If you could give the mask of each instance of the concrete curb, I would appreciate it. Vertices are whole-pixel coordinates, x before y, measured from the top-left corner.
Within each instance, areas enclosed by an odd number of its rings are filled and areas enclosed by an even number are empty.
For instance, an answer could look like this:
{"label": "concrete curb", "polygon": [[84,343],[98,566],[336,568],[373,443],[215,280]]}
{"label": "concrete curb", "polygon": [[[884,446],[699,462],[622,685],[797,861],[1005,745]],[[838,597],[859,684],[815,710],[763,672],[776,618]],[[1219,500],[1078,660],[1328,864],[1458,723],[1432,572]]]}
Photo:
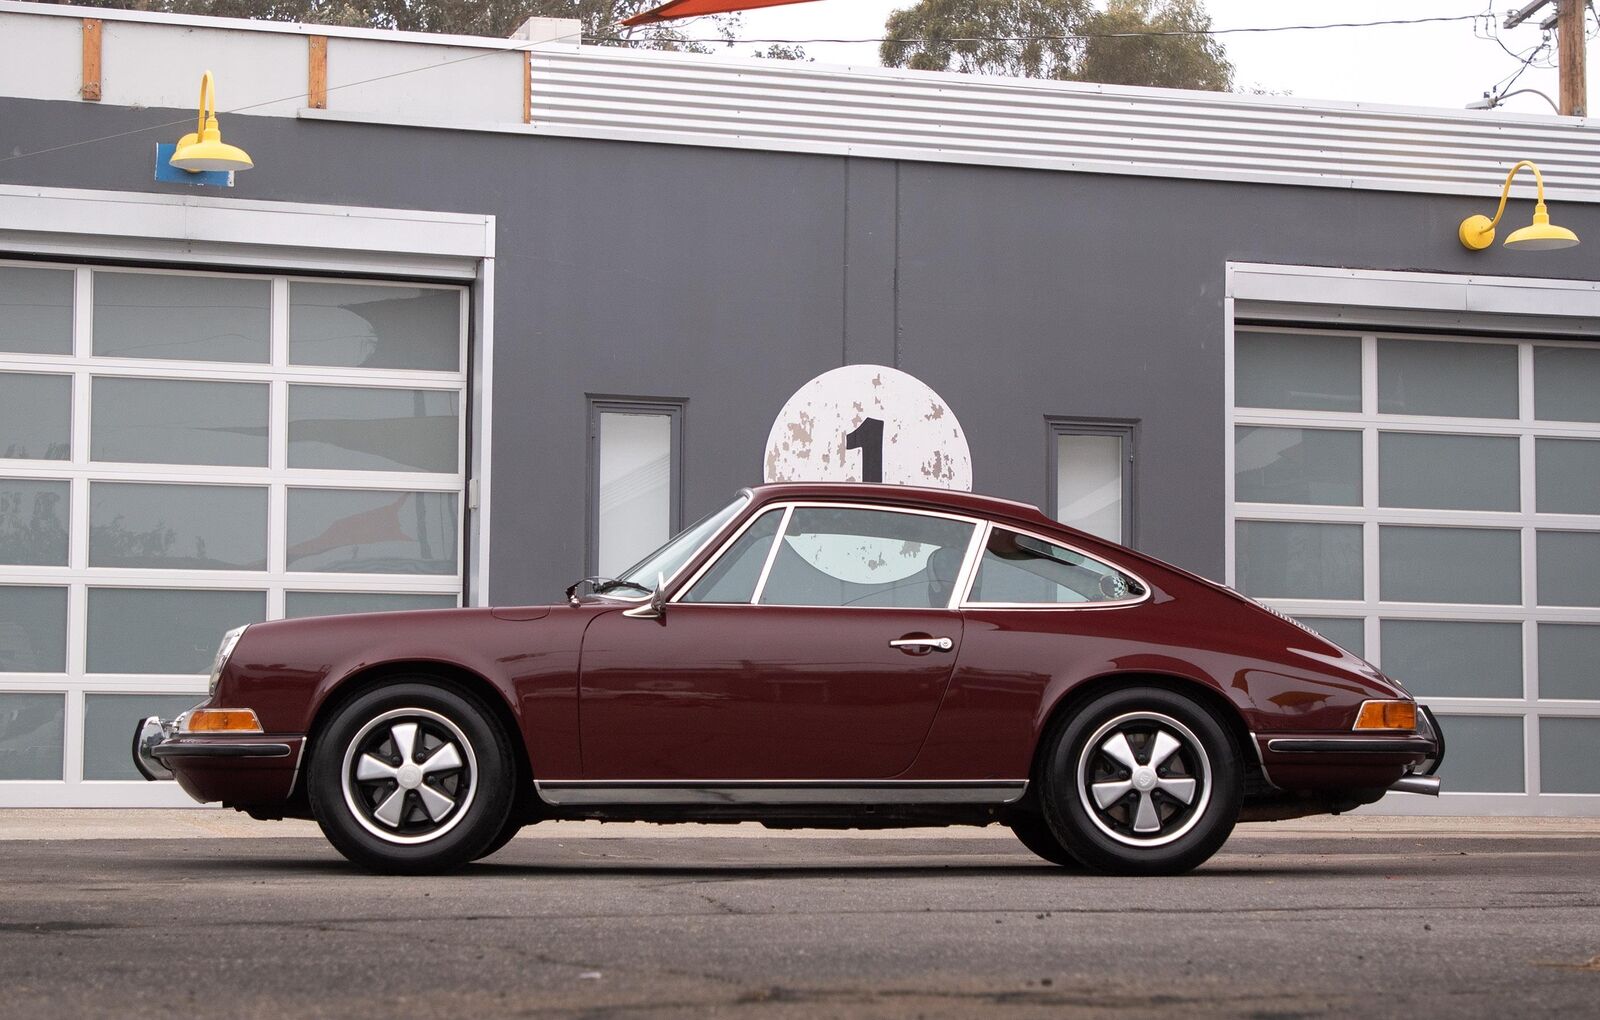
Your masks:
{"label": "concrete curb", "polygon": [[[322,838],[317,825],[307,821],[258,822],[234,811],[199,809],[0,809],[0,841],[262,838]],[[1384,816],[1348,815],[1239,826],[1234,838],[1390,838],[1398,836],[1474,838],[1536,837],[1541,838],[1600,838],[1600,818]],[[609,823],[587,822],[546,822],[527,828],[519,838],[560,839],[615,838],[849,838],[856,839],[957,838],[990,839],[1011,837],[1004,827],[882,830],[769,830],[753,822],[734,825]]]}

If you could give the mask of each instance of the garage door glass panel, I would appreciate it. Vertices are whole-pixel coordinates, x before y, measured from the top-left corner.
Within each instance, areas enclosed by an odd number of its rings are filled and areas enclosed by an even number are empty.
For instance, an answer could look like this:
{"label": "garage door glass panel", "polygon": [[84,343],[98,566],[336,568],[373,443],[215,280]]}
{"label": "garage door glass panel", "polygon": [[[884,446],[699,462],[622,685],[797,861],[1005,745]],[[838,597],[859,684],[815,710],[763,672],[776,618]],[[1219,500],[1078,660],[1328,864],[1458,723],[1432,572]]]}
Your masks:
{"label": "garage door glass panel", "polygon": [[1541,787],[1545,792],[1600,794],[1600,754],[1595,753],[1600,744],[1600,718],[1561,718],[1548,716],[1540,719],[1540,757]]}
{"label": "garage door glass panel", "polygon": [[1310,628],[1323,637],[1344,649],[1359,656],[1364,656],[1364,621],[1358,618],[1295,616],[1296,621]]}
{"label": "garage door glass panel", "polygon": [[1379,435],[1380,505],[1384,507],[1495,511],[1517,511],[1520,502],[1519,445],[1517,438],[1384,432]]}
{"label": "garage door glass panel", "polygon": [[0,266],[0,351],[25,354],[70,355],[73,350],[74,275],[71,270]]}
{"label": "garage door glass panel", "polygon": [[1236,337],[1235,405],[1249,407],[1358,412],[1361,408],[1361,342],[1339,337],[1241,332]]}
{"label": "garage door glass panel", "polygon": [[455,608],[458,604],[457,596],[442,594],[415,594],[372,592],[291,592],[286,593],[286,619],[337,615]]}
{"label": "garage door glass panel", "polygon": [[91,457],[94,461],[262,467],[268,463],[268,418],[269,388],[267,384],[96,377],[92,383]]}
{"label": "garage door glass panel", "polygon": [[106,588],[89,588],[87,595],[87,668],[90,673],[207,675],[223,635],[232,628],[266,619],[266,593],[261,591]]}
{"label": "garage door glass panel", "polygon": [[1538,419],[1545,421],[1600,422],[1600,351],[1573,347],[1535,346],[1534,351],[1535,389],[1535,412]]}
{"label": "garage door glass panel", "polygon": [[458,470],[460,433],[458,394],[452,391],[359,387],[289,386],[289,466],[293,468],[340,469],[453,473]]}
{"label": "garage door glass panel", "polygon": [[65,481],[48,481],[0,478],[0,565],[67,566],[68,560],[69,483]]}
{"label": "garage door glass panel", "polygon": [[1438,717],[1449,746],[1447,754],[1449,761],[1447,777],[1448,789],[1455,792],[1523,792],[1525,788],[1523,722],[1520,717],[1449,715],[1440,713]]}
{"label": "garage door glass panel", "polygon": [[1515,345],[1451,343],[1428,340],[1380,340],[1378,346],[1378,412],[1392,414],[1513,419],[1518,416],[1518,354]]}
{"label": "garage door glass panel", "polygon": [[1538,604],[1548,606],[1568,606],[1587,607],[1600,606],[1600,533],[1584,532],[1539,531],[1537,537]]}
{"label": "garage door glass panel", "polygon": [[1489,529],[1411,527],[1381,527],[1380,532],[1380,595],[1383,601],[1515,605],[1522,601],[1520,538],[1516,531]]}
{"label": "garage door glass panel", "polygon": [[1362,462],[1361,433],[1354,431],[1265,427],[1240,427],[1236,429],[1235,466],[1236,499],[1242,502],[1358,506],[1362,500]]}
{"label": "garage door glass panel", "polygon": [[1417,696],[1519,698],[1523,696],[1522,625],[1516,622],[1477,622],[1387,619],[1381,622],[1382,660],[1383,670],[1401,681]]}
{"label": "garage door glass panel", "polygon": [[99,271],[93,277],[94,309],[93,354],[102,357],[264,364],[269,360],[269,312],[271,285],[267,280],[230,277],[209,277],[151,273],[120,273]]}
{"label": "garage door glass panel", "polygon": [[1600,441],[1541,438],[1536,439],[1536,459],[1537,511],[1541,513],[1600,514]]}
{"label": "garage door glass panel", "polygon": [[849,607],[946,608],[974,529],[972,524],[945,518],[863,509],[824,507],[796,508],[780,542],[769,579],[760,599],[762,605]]}
{"label": "garage door glass panel", "polygon": [[969,604],[1055,605],[1120,601],[1144,596],[1146,590],[1137,580],[1107,565],[1061,545],[996,527],[988,537],[969,599]]}
{"label": "garage door glass panel", "polygon": [[0,373],[0,458],[51,460],[69,460],[71,455],[71,376],[22,373]]}
{"label": "garage door glass panel", "polygon": [[1538,629],[1539,692],[1541,698],[1600,700],[1600,625],[1540,623]]}
{"label": "garage door glass panel", "polygon": [[169,696],[153,695],[89,694],[85,696],[83,762],[83,776],[89,780],[143,780],[134,767],[128,746],[129,738],[139,721],[150,716],[158,716],[169,720],[203,702],[206,696],[199,694]]}
{"label": "garage door glass panel", "polygon": [[1354,600],[1363,597],[1362,532],[1361,525],[1284,522],[1240,521],[1236,528],[1237,587],[1244,593],[1256,597]]}
{"label": "garage door glass panel", "polygon": [[66,668],[66,651],[68,592],[67,587],[0,585],[0,673],[64,673]]}
{"label": "garage door glass panel", "polygon": [[261,487],[112,483],[95,481],[91,486],[89,566],[175,570],[266,570],[267,488]]}
{"label": "garage door glass panel", "polygon": [[65,697],[56,693],[2,693],[0,697],[0,780],[60,780],[63,775]]}
{"label": "garage door glass panel", "polygon": [[459,290],[355,284],[294,282],[290,286],[289,357],[291,364],[452,372],[461,370],[461,294]]}
{"label": "garage door glass panel", "polygon": [[743,604],[753,601],[757,584],[783,516],[783,510],[772,510],[763,514],[721,555],[713,566],[681,600],[688,603]]}
{"label": "garage door glass panel", "polygon": [[399,574],[453,574],[458,571],[457,546],[460,527],[456,492],[414,492],[328,489],[290,489],[288,496],[288,571]]}

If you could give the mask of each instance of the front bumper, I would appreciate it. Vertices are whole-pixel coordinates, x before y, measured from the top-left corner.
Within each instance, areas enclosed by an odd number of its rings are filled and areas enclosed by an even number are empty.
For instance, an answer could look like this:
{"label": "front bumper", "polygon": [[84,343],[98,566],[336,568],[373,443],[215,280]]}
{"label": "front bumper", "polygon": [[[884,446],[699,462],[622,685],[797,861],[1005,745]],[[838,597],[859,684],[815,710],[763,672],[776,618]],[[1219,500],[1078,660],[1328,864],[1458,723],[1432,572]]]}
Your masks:
{"label": "front bumper", "polygon": [[302,736],[181,733],[182,715],[168,722],[152,716],[136,724],[131,751],[135,768],[149,781],[174,779],[194,800],[243,806],[277,804],[289,799],[305,742]]}

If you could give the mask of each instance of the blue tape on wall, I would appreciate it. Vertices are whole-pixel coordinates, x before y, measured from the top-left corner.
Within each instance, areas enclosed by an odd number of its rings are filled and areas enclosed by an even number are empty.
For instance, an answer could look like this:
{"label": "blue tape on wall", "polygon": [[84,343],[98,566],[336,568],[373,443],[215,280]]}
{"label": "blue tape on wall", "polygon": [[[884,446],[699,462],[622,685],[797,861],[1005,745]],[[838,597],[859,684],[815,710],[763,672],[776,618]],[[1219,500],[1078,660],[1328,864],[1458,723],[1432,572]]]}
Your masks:
{"label": "blue tape on wall", "polygon": [[158,182],[194,186],[232,187],[234,175],[232,171],[206,171],[192,172],[173,167],[169,162],[176,148],[176,143],[157,143],[155,163],[154,180]]}

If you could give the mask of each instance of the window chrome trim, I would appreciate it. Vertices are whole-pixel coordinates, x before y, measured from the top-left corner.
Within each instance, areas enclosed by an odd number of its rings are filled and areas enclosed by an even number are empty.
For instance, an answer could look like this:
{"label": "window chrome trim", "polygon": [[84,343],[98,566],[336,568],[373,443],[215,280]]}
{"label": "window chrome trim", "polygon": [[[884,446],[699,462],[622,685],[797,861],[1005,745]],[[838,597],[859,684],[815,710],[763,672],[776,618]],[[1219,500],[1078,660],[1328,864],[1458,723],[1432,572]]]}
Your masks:
{"label": "window chrome trim", "polygon": [[766,604],[759,601],[764,592],[782,540],[786,535],[794,510],[802,508],[835,508],[863,510],[941,518],[971,525],[974,529],[974,538],[984,533],[989,522],[984,519],[943,511],[849,501],[795,500],[774,503],[751,517],[694,576],[675,593],[669,604],[676,604],[729,550],[748,527],[765,514],[779,508],[783,509],[784,515],[751,601],[740,603],[686,603],[690,605],[707,605],[883,611],[896,609],[923,612],[954,611],[959,608],[956,602],[963,590],[961,582],[973,564],[974,546],[970,540],[961,568],[957,573],[951,601],[942,607],[826,606],[808,606],[779,603]]}
{"label": "window chrome trim", "polygon": [[990,522],[979,557],[987,547],[989,534],[998,529],[1029,537],[1078,554],[1088,560],[1127,576],[1138,583],[1144,589],[1143,594],[1133,598],[1095,602],[1065,603],[973,602],[968,597],[976,582],[979,565],[975,564],[960,606],[961,610],[1038,610],[1049,611],[1072,610],[1078,611],[1116,609],[1137,605],[1150,599],[1153,589],[1145,579],[1132,571],[1117,565],[1061,539],[1049,537],[1024,528]]}
{"label": "window chrome trim", "polygon": [[696,781],[666,780],[535,781],[536,790],[541,799],[555,806],[680,805],[841,805],[1005,805],[1017,802],[1025,795],[1029,780],[985,780],[716,780]]}

